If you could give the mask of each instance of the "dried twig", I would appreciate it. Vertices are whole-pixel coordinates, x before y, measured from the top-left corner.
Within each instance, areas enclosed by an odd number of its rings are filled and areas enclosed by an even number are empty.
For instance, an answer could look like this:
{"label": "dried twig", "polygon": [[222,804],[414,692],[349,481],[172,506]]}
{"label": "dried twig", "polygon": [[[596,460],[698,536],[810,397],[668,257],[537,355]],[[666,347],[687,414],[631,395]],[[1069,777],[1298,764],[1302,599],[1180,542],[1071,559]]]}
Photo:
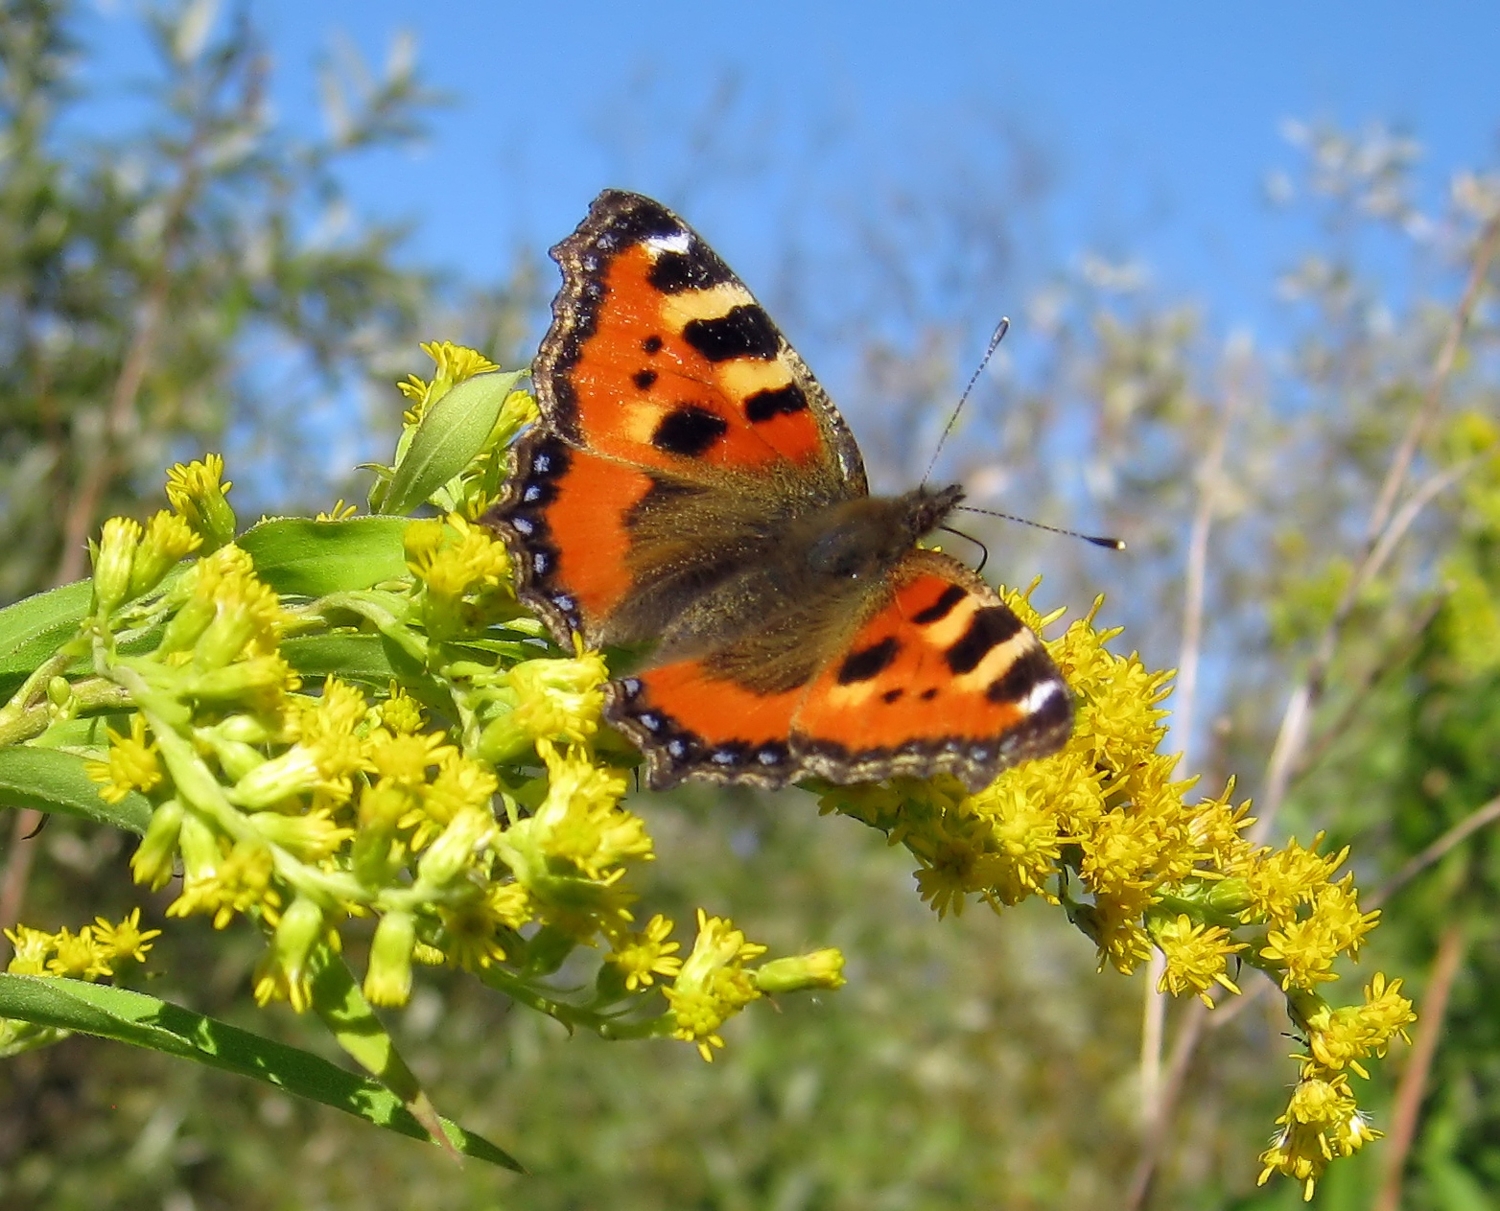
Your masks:
{"label": "dried twig", "polygon": [[1471,813],[1410,859],[1365,901],[1369,909],[1377,908],[1384,904],[1414,877],[1439,860],[1473,833],[1500,819],[1500,795]]}
{"label": "dried twig", "polygon": [[[1209,541],[1228,436],[1242,400],[1242,366],[1233,367],[1222,411],[1196,473],[1198,496],[1190,529],[1186,558],[1182,637],[1172,698],[1172,726],[1186,753],[1196,720],[1196,703],[1204,622]],[[1160,951],[1153,949],[1147,970],[1144,993],[1140,1071],[1141,1116],[1145,1134],[1150,1136],[1161,1110],[1162,1055],[1168,997],[1157,989],[1165,964]]]}
{"label": "dried twig", "polygon": [[1462,920],[1454,920],[1443,930],[1426,992],[1421,1005],[1412,1047],[1398,1085],[1390,1129],[1387,1136],[1381,1185],[1373,1205],[1373,1211],[1399,1211],[1406,1160],[1415,1136],[1417,1121],[1435,1056],[1448,1001],[1462,961],[1465,945]]}

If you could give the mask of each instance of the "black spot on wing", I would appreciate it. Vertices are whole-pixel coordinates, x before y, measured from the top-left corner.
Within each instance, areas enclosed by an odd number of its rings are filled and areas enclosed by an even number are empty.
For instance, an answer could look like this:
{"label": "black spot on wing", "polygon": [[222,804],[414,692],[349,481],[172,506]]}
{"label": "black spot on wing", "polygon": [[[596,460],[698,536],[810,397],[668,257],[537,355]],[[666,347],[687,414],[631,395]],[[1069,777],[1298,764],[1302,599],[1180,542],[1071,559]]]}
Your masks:
{"label": "black spot on wing", "polygon": [[696,405],[685,405],[666,415],[658,424],[651,438],[652,445],[665,452],[686,457],[699,457],[721,439],[728,429],[728,422],[713,412]]}
{"label": "black spot on wing", "polygon": [[660,351],[663,345],[663,340],[661,336],[653,334],[643,339],[641,343],[642,349],[649,354],[654,354]]}
{"label": "black spot on wing", "polygon": [[654,384],[658,377],[657,371],[644,369],[632,375],[633,381],[637,388],[643,391],[648,391]]}
{"label": "black spot on wing", "polygon": [[937,696],[938,692],[937,688],[929,687],[921,692],[919,696],[923,701],[932,701]]}
{"label": "black spot on wing", "polygon": [[705,289],[735,280],[733,275],[725,263],[701,239],[691,238],[685,252],[665,251],[660,253],[648,273],[648,281],[656,289],[669,295],[692,289]]}
{"label": "black spot on wing", "polygon": [[921,625],[928,625],[944,619],[966,595],[966,590],[957,584],[948,586],[933,604],[912,615],[912,621]]}
{"label": "black spot on wing", "polygon": [[[989,684],[986,690],[986,697],[993,703],[1017,703],[1024,700],[1040,683],[1057,680],[1057,675],[1051,661],[1042,649],[1034,648],[1021,656],[1002,674]],[[1066,695],[1059,693],[1057,697],[1066,699]]]}
{"label": "black spot on wing", "polygon": [[1003,606],[990,606],[977,610],[964,634],[946,651],[945,658],[950,670],[957,676],[973,671],[993,648],[1012,638],[1023,626],[1010,608]]}
{"label": "black spot on wing", "polygon": [[844,685],[870,680],[890,666],[900,651],[900,642],[893,636],[888,636],[875,644],[850,654],[841,664],[836,676],[837,684]]}
{"label": "black spot on wing", "polygon": [[790,383],[783,387],[763,390],[748,397],[744,405],[746,417],[753,423],[761,423],[783,414],[791,414],[807,409],[807,398],[801,387],[794,383]]}
{"label": "black spot on wing", "polygon": [[767,313],[757,304],[745,304],[734,307],[724,315],[716,318],[691,320],[683,329],[683,336],[689,344],[711,362],[718,362],[744,357],[768,361],[777,356],[780,348],[779,336]]}
{"label": "black spot on wing", "polygon": [[904,689],[899,688],[895,688],[884,692],[881,696],[883,701],[887,704],[893,704],[898,701],[904,696]]}

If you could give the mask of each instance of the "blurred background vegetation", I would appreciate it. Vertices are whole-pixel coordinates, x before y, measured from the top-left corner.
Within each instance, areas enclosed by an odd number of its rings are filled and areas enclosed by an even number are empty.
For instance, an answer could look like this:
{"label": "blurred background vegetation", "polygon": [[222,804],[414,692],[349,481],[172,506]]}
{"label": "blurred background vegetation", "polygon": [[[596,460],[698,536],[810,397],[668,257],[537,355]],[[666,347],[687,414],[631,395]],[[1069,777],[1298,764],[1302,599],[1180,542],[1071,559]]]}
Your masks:
{"label": "blurred background vegetation", "polygon": [[[1181,668],[1172,739],[1211,794],[1234,774],[1273,834],[1351,843],[1360,885],[1386,912],[1352,987],[1377,970],[1406,975],[1436,1052],[1401,1049],[1361,1099],[1394,1137],[1331,1170],[1316,1206],[1393,1209],[1393,1160],[1409,1207],[1466,1211],[1500,1204],[1500,849],[1490,826],[1500,788],[1500,317],[1492,293],[1500,179],[1459,173],[1441,205],[1420,205],[1410,183],[1418,145],[1387,131],[1294,127],[1305,170],[1278,190],[1304,217],[1308,244],[1280,281],[1283,337],[1272,345],[1215,328],[1191,300],[1163,296],[1123,258],[1060,269],[1028,262],[1025,235],[1051,202],[1045,156],[1003,123],[993,127],[989,171],[866,194],[841,256],[789,244],[771,304],[788,328],[845,358],[861,388],[845,404],[878,484],[920,476],[999,281],[1025,311],[995,372],[983,379],[945,468],[983,503],[1125,536],[1128,557],[972,522],[1012,582],[1047,567],[1037,604],[1085,610],[1096,592],[1152,666]],[[915,897],[907,861],[849,820],[817,818],[810,796],[693,790],[636,798],[661,854],[647,903],[681,920],[703,902],[780,951],[837,944],[849,958],[847,989],[736,1020],[711,1067],[684,1045],[573,1038],[458,975],[433,974],[396,1023],[399,1041],[443,1111],[521,1156],[533,1175],[496,1174],[210,1071],[82,1037],[0,1066],[0,1209],[559,1208],[942,1208],[1293,1207],[1301,1190],[1278,1179],[1257,1190],[1257,1156],[1283,1103],[1293,1042],[1271,996],[1213,1016],[1147,996],[1147,980],[1096,972],[1092,947],[1045,905],[937,921]],[[518,252],[505,279],[476,284],[413,262],[398,230],[359,213],[340,183],[350,157],[417,139],[444,103],[405,58],[349,81],[327,137],[308,141],[265,103],[270,60],[249,6],[210,27],[200,5],[143,16],[158,52],[133,131],[103,140],[72,119],[93,79],[64,2],[0,0],[0,601],[79,577],[87,538],[106,516],[156,508],[164,466],[213,448],[226,452],[241,515],[320,508],[363,494],[353,466],[388,449],[402,406],[391,382],[420,365],[419,339],[463,340],[510,366],[527,361],[555,281],[539,247]],[[124,838],[61,817],[24,842],[36,821],[5,812],[0,918],[54,928],[134,905]],[[246,993],[259,939],[174,921],[150,963],[152,993],[309,1046],[286,1007],[255,1012]],[[879,322],[871,297],[893,286],[907,308],[899,326]],[[1412,454],[1394,497],[1384,490],[1403,448]],[[835,311],[812,286],[832,282],[846,301]],[[692,149],[713,172],[712,137]]]}

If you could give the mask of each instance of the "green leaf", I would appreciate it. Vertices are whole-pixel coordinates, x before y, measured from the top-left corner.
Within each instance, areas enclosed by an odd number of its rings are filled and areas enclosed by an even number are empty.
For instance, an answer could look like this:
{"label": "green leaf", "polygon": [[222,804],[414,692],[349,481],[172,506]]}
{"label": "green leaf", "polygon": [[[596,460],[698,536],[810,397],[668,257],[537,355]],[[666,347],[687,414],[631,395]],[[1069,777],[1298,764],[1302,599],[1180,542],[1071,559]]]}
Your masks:
{"label": "green leaf", "polygon": [[109,804],[99,796],[100,786],[87,776],[84,757],[54,749],[17,745],[0,747],[0,807],[29,807],[46,812],[62,812],[143,835],[151,816],[151,804],[143,795],[132,791],[118,804]]}
{"label": "green leaf", "polygon": [[[291,1094],[324,1104],[410,1138],[430,1140],[428,1130],[402,1105],[398,1096],[375,1080],[354,1075],[321,1058],[135,991],[65,979],[0,974],[0,1016],[99,1036],[191,1060],[267,1083]],[[447,1120],[442,1120],[443,1131],[461,1154],[524,1173],[521,1164],[497,1146]]]}
{"label": "green leaf", "polygon": [[9,694],[44,661],[76,633],[79,624],[87,614],[92,601],[92,580],[83,580],[26,598],[0,611],[0,690]]}
{"label": "green leaf", "polygon": [[323,945],[311,984],[311,1005],[344,1050],[401,1100],[406,1110],[422,1123],[435,1142],[448,1143],[441,1119],[366,998],[345,961]]}
{"label": "green leaf", "polygon": [[261,522],[240,536],[236,543],[253,557],[257,575],[278,593],[314,597],[332,593],[362,589],[408,575],[402,542],[407,520],[396,517],[363,517],[330,522],[299,518],[280,518]]}
{"label": "green leaf", "polygon": [[281,653],[302,676],[309,678],[321,678],[334,675],[345,681],[354,682],[383,690],[387,688],[395,675],[388,643],[380,634],[348,634],[296,636],[284,639],[280,646]]}
{"label": "green leaf", "polygon": [[483,373],[456,385],[427,409],[406,453],[397,466],[379,510],[384,514],[409,514],[472,463],[491,436],[505,400],[524,371]]}

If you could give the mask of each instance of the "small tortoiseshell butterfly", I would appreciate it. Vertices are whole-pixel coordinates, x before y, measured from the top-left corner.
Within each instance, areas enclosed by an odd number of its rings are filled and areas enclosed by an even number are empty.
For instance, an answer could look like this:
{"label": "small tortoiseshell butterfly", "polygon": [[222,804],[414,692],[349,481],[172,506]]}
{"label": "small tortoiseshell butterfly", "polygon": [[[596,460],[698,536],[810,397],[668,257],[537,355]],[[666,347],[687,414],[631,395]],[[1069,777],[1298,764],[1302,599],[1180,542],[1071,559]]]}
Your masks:
{"label": "small tortoiseshell butterfly", "polygon": [[613,190],[600,194],[576,232],[551,251],[565,278],[532,373],[542,421],[517,442],[505,495],[489,516],[514,555],[520,597],[567,647],[576,631],[590,646],[650,647],[641,667],[609,685],[605,717],[645,752],[652,787],[667,788],[686,778],[774,787],[808,775],[840,783],[950,773],[977,790],[1009,764],[1054,752],[1071,734],[1070,693],[1038,639],[975,573],[951,557],[917,546],[962,499],[960,487],[919,487],[897,498],[871,497],[858,448],[839,412],[754,298],[714,251],[674,213],[644,196]]}

